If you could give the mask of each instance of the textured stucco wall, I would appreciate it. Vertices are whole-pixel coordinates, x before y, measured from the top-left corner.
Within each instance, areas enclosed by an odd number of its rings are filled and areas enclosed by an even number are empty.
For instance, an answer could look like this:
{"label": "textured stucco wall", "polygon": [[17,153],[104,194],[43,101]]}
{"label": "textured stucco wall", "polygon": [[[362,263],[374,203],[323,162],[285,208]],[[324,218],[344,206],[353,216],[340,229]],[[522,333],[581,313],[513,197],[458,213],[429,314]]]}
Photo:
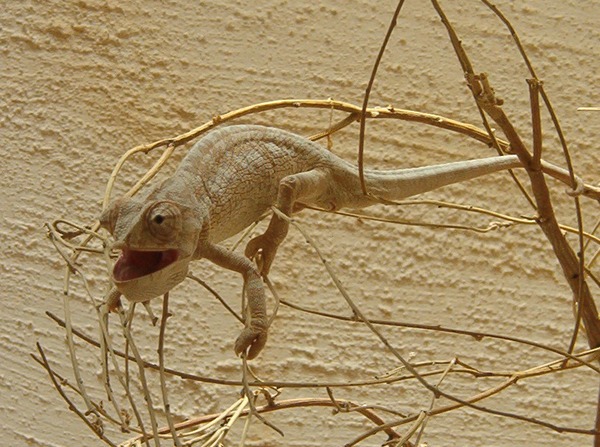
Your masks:
{"label": "textured stucco wall", "polygon": [[[296,97],[333,98],[359,104],[395,2],[262,0],[253,2],[104,0],[48,1],[5,1],[0,14],[0,111],[2,219],[0,238],[3,255],[0,325],[0,431],[3,445],[56,446],[102,444],[67,408],[29,355],[40,340],[58,371],[69,377],[70,365],[62,331],[44,315],[45,310],[62,313],[62,264],[44,235],[43,223],[62,216],[86,224],[98,214],[104,185],[118,156],[134,145],[176,135],[207,121],[215,114],[265,100]],[[300,217],[361,307],[374,317],[509,334],[565,349],[573,326],[569,291],[546,241],[535,227],[521,227],[484,234],[390,225],[306,212]],[[599,114],[575,112],[578,106],[599,105],[600,7],[597,1],[496,1],[513,21],[556,106],[578,170],[591,182],[597,182]],[[443,28],[428,2],[408,1],[381,67],[370,103],[441,114],[479,124]],[[373,335],[361,326],[325,320],[282,308],[272,329],[268,347],[254,365],[259,376],[273,380],[348,381],[363,380],[398,366]],[[172,317],[167,341],[169,364],[183,371],[239,380],[241,367],[230,349],[239,327],[215,300],[192,284],[184,284],[172,294]],[[449,10],[479,70],[488,71],[510,114],[518,121],[525,140],[529,142],[526,73],[504,29],[474,0],[455,1]],[[598,380],[588,370],[525,381],[484,405],[568,426],[592,428]],[[370,122],[367,146],[369,166],[391,168],[490,155],[488,149],[422,126],[388,122]],[[556,358],[518,345],[421,331],[384,330],[399,352],[417,361],[450,359],[454,355],[483,370],[524,369]],[[591,439],[467,410],[438,417],[429,422],[424,440],[431,445],[590,445]],[[293,231],[278,255],[272,278],[283,297],[303,306],[350,314],[317,260],[298,233]],[[287,433],[285,439],[257,423],[250,432],[250,445],[341,445],[368,427],[361,418],[312,409],[268,416]],[[505,175],[446,188],[426,196],[486,207],[518,215],[532,212]],[[238,389],[171,381],[172,409],[180,418],[217,411],[232,402]],[[416,385],[400,384],[364,392],[341,388],[335,396],[367,404],[380,403],[404,412],[427,407],[430,398]],[[307,134],[327,127],[329,113],[283,111],[253,117],[244,121],[273,124]],[[381,208],[374,211],[378,216],[487,225],[488,219],[423,208]],[[233,303],[238,303],[241,278],[199,261],[193,269]],[[81,344],[82,366],[90,392],[101,400],[100,366]],[[84,294],[73,299],[73,316],[79,327],[96,334],[96,322]],[[333,150],[354,160],[357,130],[357,125],[334,139]],[[142,317],[137,336],[147,354],[154,355],[156,333]],[[493,382],[464,380],[448,389],[465,398]],[[564,223],[575,224],[561,185],[553,183]],[[286,390],[283,397],[327,397],[323,390]],[[92,287],[99,292],[106,284],[100,268],[92,269]],[[561,161],[555,139],[549,137],[548,158]],[[130,170],[129,184],[135,180],[136,170]],[[115,440],[127,438],[111,430]]]}

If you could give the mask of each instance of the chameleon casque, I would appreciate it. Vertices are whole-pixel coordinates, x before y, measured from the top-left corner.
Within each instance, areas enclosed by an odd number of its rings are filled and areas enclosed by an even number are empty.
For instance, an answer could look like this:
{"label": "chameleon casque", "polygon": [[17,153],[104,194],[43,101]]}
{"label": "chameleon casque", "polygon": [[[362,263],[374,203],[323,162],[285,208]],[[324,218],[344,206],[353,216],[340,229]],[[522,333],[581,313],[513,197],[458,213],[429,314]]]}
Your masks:
{"label": "chameleon casque", "polygon": [[[114,238],[113,248],[122,251],[112,270],[112,279],[118,292],[133,302],[144,302],[167,292],[186,278],[190,261],[204,258],[220,266],[242,274],[248,303],[246,325],[235,342],[235,354],[246,353],[248,359],[256,357],[267,341],[267,315],[264,290],[261,276],[268,273],[278,248],[288,232],[288,223],[274,214],[265,233],[250,240],[243,255],[228,250],[217,244],[241,231],[259,219],[274,205],[288,216],[308,205],[330,210],[365,207],[378,203],[376,198],[363,194],[357,168],[316,143],[281,129],[251,125],[234,125],[210,132],[193,146],[173,175],[154,187],[147,187],[135,196],[121,198],[112,202],[100,217],[100,223]],[[374,196],[387,200],[399,200],[444,186],[502,170],[522,167],[516,155],[507,155],[424,167],[385,171],[364,170],[367,190]],[[543,162],[544,171],[563,180],[569,177],[565,170]],[[260,253],[262,257],[262,268],[260,272],[251,259]]]}

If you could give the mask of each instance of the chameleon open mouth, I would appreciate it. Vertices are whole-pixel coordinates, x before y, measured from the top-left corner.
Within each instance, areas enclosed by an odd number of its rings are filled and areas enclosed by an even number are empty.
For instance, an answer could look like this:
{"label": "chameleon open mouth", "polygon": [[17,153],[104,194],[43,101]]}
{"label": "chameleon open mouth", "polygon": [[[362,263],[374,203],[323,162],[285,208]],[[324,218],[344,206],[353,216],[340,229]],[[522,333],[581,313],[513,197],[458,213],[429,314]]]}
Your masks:
{"label": "chameleon open mouth", "polygon": [[113,271],[113,277],[115,281],[120,282],[130,281],[157,272],[174,263],[179,258],[179,254],[176,249],[172,249],[161,251],[146,251],[123,248],[122,252],[114,266]]}

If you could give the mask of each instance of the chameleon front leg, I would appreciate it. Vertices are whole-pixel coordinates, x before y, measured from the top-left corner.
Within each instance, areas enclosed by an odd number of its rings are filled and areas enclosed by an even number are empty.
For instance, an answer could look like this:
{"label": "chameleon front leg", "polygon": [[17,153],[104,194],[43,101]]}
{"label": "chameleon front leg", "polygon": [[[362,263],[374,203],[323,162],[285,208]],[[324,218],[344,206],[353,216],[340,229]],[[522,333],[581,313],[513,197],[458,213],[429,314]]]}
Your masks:
{"label": "chameleon front leg", "polygon": [[[332,194],[330,194],[332,182],[329,171],[322,169],[314,169],[312,170],[287,176],[280,180],[276,205],[279,210],[287,216],[291,216],[297,201],[305,201],[309,203],[313,200],[331,196],[331,203],[327,203],[331,208],[336,209]],[[252,260],[260,251],[262,258],[261,274],[267,276],[279,246],[286,237],[289,227],[289,223],[274,214],[265,232],[249,241],[245,249],[245,255]]]}
{"label": "chameleon front leg", "polygon": [[247,258],[217,245],[208,244],[202,250],[203,257],[218,265],[227,269],[241,273],[243,277],[248,309],[248,315],[246,319],[246,325],[236,340],[234,347],[235,353],[239,355],[246,352],[248,360],[256,357],[266,344],[268,332],[265,292],[260,275],[253,263]]}

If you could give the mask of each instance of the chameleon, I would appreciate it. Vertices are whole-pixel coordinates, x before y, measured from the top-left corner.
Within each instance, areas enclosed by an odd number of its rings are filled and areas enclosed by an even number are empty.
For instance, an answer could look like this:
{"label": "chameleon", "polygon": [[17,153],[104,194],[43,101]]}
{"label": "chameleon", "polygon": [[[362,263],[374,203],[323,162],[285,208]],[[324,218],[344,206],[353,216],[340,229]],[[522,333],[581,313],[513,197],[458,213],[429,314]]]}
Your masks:
{"label": "chameleon", "polygon": [[[234,350],[237,355],[245,354],[248,359],[254,359],[266,344],[268,331],[265,295],[262,276],[268,274],[279,246],[288,232],[289,222],[273,214],[266,231],[248,242],[243,255],[226,249],[219,243],[243,230],[258,220],[274,206],[288,216],[310,206],[332,211],[347,208],[361,209],[385,201],[400,200],[445,186],[495,172],[523,166],[514,154],[397,170],[363,170],[368,194],[363,193],[358,168],[311,140],[278,128],[253,125],[233,125],[211,131],[194,145],[171,176],[154,186],[148,186],[132,197],[124,196],[112,201],[99,217],[100,225],[112,235],[114,242],[111,248],[121,251],[110,272],[117,301],[121,295],[134,302],[144,302],[166,293],[186,278],[190,262],[202,258],[242,275],[247,302],[247,313],[245,326],[235,341]],[[542,170],[564,181],[568,181],[568,171],[542,161]],[[260,268],[252,261],[259,256],[263,260]]]}

